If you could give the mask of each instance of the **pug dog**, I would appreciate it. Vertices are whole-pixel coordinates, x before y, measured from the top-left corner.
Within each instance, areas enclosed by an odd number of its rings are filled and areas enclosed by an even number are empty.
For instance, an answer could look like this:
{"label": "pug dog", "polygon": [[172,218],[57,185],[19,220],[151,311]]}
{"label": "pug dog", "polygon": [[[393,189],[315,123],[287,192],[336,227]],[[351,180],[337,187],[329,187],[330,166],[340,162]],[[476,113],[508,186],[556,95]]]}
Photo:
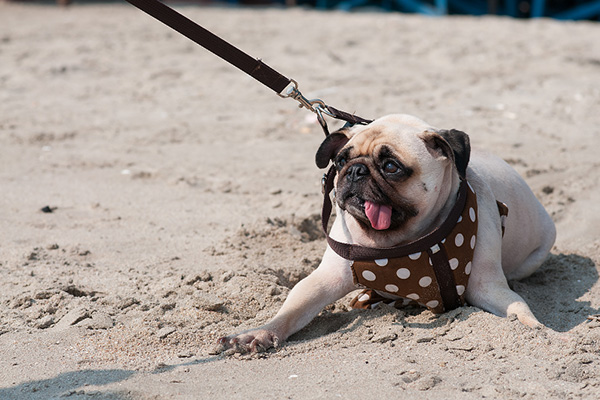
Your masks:
{"label": "pug dog", "polygon": [[[335,190],[336,217],[328,237],[328,245],[319,267],[295,286],[274,318],[263,326],[219,339],[220,350],[261,351],[277,346],[305,326],[327,305],[358,289],[365,289],[353,303],[363,308],[372,307],[380,301],[392,302],[399,307],[409,302],[418,303],[438,313],[467,303],[502,317],[516,315],[519,321],[530,327],[541,326],[525,301],[509,287],[507,280],[522,279],[532,274],[545,260],[554,243],[556,232],[552,219],[517,172],[500,158],[483,151],[471,151],[469,137],[461,131],[437,129],[413,116],[399,114],[382,117],[368,124],[347,127],[328,135],[316,153],[317,166],[323,168],[333,161],[328,178]],[[329,215],[324,215],[325,226]]]}

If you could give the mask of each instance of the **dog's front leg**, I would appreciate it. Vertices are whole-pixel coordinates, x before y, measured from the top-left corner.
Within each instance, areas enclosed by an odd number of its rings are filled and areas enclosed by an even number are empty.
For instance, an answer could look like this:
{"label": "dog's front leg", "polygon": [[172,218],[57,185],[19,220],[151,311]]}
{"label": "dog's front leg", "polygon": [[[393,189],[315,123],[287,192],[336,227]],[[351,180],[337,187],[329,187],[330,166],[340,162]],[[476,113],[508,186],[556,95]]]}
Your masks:
{"label": "dog's front leg", "polygon": [[349,261],[341,259],[328,248],[319,267],[306,278],[299,282],[290,292],[282,307],[273,319],[261,327],[225,337],[218,340],[222,350],[233,348],[242,352],[247,351],[263,351],[271,347],[276,347],[291,335],[304,327],[327,305],[337,300],[356,288],[353,283]]}

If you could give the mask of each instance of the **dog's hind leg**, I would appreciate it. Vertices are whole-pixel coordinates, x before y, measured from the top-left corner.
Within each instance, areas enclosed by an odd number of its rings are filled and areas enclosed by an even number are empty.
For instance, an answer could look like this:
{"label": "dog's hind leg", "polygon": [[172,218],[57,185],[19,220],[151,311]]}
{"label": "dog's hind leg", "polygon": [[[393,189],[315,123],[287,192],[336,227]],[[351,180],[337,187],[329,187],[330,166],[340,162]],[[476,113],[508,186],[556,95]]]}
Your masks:
{"label": "dog's hind leg", "polygon": [[536,318],[523,298],[510,288],[498,262],[497,265],[487,267],[480,265],[474,266],[465,295],[468,303],[499,316],[504,317],[511,315],[516,315],[519,321],[528,326],[533,328],[541,326],[540,322]]}
{"label": "dog's hind leg", "polygon": [[546,214],[548,221],[542,225],[539,233],[540,245],[532,251],[518,267],[510,271],[505,271],[508,280],[518,280],[526,278],[535,272],[543,263],[547,258],[554,244],[556,236],[556,230],[554,224]]}

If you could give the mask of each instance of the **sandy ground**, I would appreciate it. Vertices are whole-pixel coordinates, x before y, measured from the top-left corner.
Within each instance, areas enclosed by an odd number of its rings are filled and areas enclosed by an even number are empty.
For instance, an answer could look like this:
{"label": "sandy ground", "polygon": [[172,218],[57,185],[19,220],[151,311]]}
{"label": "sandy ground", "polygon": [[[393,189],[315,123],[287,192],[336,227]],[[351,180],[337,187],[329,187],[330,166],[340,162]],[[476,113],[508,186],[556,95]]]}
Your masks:
{"label": "sandy ground", "polygon": [[503,319],[469,306],[438,316],[422,309],[350,311],[347,298],[336,302],[279,350],[257,355],[211,355],[217,337],[264,323],[278,310],[290,288],[318,264],[325,246],[318,224],[321,172],[314,165],[314,153],[323,137],[311,114],[284,100],[224,62],[127,4],[76,5],[65,10],[51,5],[0,4],[0,399],[215,399],[360,399],[369,398],[452,399],[597,399],[600,392],[600,204],[600,25],[588,22],[522,21],[490,17],[429,18],[403,14],[317,12],[304,10],[180,7],[180,11],[298,82],[305,95],[368,118],[399,112],[414,114],[439,127],[461,129],[470,134],[472,143],[502,155],[523,175],[557,223],[558,239],[549,259],[530,279],[510,283],[549,329],[530,330],[511,318]]}

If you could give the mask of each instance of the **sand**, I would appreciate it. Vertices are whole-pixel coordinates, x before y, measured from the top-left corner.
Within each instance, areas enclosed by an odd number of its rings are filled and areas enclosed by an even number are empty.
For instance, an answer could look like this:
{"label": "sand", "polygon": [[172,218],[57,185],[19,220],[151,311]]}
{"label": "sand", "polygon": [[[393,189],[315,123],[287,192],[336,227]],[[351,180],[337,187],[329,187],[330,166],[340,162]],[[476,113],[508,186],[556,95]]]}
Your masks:
{"label": "sand", "polygon": [[527,21],[493,17],[430,18],[404,14],[320,12],[305,9],[178,7],[180,11],[296,81],[307,98],[320,97],[332,106],[370,118],[400,112],[415,115],[440,128],[458,128],[470,134],[472,144],[503,156],[522,174],[555,220],[559,235],[548,261],[532,277],[511,284],[547,328],[533,331],[512,318],[501,318],[470,306],[437,316],[423,309],[348,310],[348,297],[337,302],[279,349],[256,355],[215,355],[213,350],[218,337],[262,324],[275,314],[292,286],[318,266],[325,244],[319,229],[321,171],[314,165],[314,154],[324,136],[311,113],[296,106],[128,4],[77,4],[67,7],[0,2],[0,399],[334,399],[394,398],[409,399],[597,399],[600,392],[600,204],[600,24],[588,22]]}

